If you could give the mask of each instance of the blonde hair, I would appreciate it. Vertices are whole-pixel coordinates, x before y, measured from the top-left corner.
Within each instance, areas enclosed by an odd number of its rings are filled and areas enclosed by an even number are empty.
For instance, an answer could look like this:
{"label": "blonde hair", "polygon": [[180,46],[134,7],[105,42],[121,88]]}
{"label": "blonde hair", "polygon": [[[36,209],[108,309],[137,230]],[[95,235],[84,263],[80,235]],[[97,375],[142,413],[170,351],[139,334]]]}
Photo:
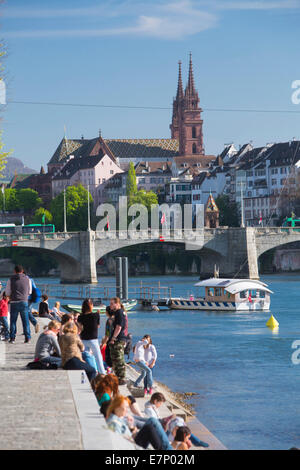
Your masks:
{"label": "blonde hair", "polygon": [[48,330],[59,330],[60,328],[60,322],[59,322],[55,320],[51,320],[48,325],[48,327],[47,325]]}
{"label": "blonde hair", "polygon": [[63,333],[65,334],[70,333],[75,335],[78,334],[78,329],[74,322],[70,321],[66,323],[63,329]]}
{"label": "blonde hair", "polygon": [[60,306],[60,302],[58,301],[56,302],[55,303],[55,307],[59,307]]}

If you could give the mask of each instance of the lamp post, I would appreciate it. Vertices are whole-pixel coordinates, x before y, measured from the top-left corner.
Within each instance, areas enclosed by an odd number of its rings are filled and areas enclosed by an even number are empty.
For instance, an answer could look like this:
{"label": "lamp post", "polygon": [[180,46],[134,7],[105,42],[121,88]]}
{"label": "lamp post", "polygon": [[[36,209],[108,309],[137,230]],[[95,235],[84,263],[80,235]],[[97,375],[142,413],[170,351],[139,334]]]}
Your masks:
{"label": "lamp post", "polygon": [[88,196],[87,194],[88,198],[88,229],[86,230],[91,231],[90,218],[90,198],[89,187],[89,183],[87,186]]}
{"label": "lamp post", "polygon": [[68,232],[67,231],[66,215],[66,191],[64,186],[64,233]]}
{"label": "lamp post", "polygon": [[243,228],[245,227],[244,212],[244,205],[243,194],[244,182],[241,181],[239,184],[240,185],[241,195],[240,194],[241,200],[241,227]]}

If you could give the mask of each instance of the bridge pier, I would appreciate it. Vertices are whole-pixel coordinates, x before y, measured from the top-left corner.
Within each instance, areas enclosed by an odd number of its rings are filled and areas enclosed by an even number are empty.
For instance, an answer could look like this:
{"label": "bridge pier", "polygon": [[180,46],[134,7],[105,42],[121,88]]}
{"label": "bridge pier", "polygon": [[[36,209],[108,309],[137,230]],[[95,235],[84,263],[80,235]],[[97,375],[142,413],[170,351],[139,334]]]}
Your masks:
{"label": "bridge pier", "polygon": [[211,254],[205,253],[202,258],[201,269],[201,275],[205,277],[213,274],[215,264],[219,269],[219,273],[220,277],[233,277],[242,278],[259,279],[256,242],[255,233],[255,228],[247,227],[245,228],[228,228],[206,231],[206,238],[204,248],[212,250]]}
{"label": "bridge pier", "polygon": [[86,283],[90,284],[97,283],[96,261],[95,254],[95,232],[91,231],[80,232],[79,237],[79,261],[74,259],[66,261],[60,263],[61,273],[60,283]]}

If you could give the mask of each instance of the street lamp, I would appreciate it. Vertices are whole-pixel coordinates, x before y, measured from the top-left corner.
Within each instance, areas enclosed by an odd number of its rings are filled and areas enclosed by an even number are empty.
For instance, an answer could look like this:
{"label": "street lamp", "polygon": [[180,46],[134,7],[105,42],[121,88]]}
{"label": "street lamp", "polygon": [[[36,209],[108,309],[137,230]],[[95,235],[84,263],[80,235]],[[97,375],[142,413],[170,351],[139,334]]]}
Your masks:
{"label": "street lamp", "polygon": [[90,197],[89,188],[89,184],[87,185],[88,197],[88,231],[91,231],[90,218]]}
{"label": "street lamp", "polygon": [[67,231],[66,213],[66,190],[64,186],[64,233],[68,232]]}
{"label": "street lamp", "polygon": [[243,189],[245,186],[245,182],[242,181],[237,184],[240,185],[241,195],[241,227],[243,228],[245,227],[244,212],[244,204],[243,193]]}

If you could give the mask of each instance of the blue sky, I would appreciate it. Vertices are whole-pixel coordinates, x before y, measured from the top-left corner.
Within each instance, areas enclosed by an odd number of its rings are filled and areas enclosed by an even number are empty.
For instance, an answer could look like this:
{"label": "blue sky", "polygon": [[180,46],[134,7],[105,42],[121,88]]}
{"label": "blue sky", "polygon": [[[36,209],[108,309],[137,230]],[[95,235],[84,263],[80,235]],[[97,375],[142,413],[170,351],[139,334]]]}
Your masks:
{"label": "blue sky", "polygon": [[[50,159],[66,128],[67,138],[91,138],[97,136],[100,128],[105,138],[157,138],[170,136],[171,109],[155,110],[52,106],[9,103],[13,101],[48,102],[132,106],[172,107],[172,97],[176,94],[178,59],[183,61],[183,77],[186,82],[189,50],[193,55],[195,79],[200,96],[204,122],[204,141],[207,154],[217,154],[223,149],[224,143],[233,142],[238,145],[252,140],[254,145],[300,138],[300,106],[291,102],[291,83],[300,78],[299,42],[300,0],[292,0],[112,0],[58,1],[8,0],[2,7],[1,28],[8,52],[5,62],[8,104],[2,114],[2,124],[6,149],[14,149],[14,156],[21,159],[30,167],[38,169]],[[299,113],[248,113],[211,111],[216,108],[242,109],[291,110]]]}

